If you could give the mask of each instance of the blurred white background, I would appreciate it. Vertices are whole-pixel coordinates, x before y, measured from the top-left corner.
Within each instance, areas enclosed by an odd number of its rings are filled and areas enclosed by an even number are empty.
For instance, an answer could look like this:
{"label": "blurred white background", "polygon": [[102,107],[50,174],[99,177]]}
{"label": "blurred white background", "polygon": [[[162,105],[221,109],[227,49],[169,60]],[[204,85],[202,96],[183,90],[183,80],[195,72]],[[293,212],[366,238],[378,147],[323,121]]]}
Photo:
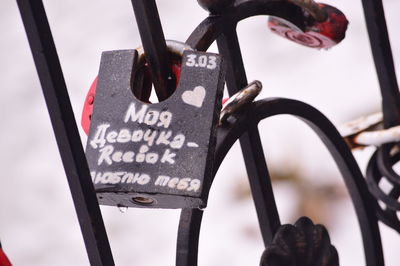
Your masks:
{"label": "blurred white background", "polygon": [[[0,147],[1,180],[0,185],[0,237],[5,250],[15,265],[89,265],[68,186],[58,152],[31,54],[16,3],[12,0],[2,0],[0,7],[0,84],[1,88],[0,107],[1,130]],[[318,108],[337,125],[363,114],[367,114],[380,109],[380,94],[367,35],[360,0],[331,0],[326,2],[342,10],[350,22],[346,38],[342,43],[328,51],[313,50],[290,42],[271,33],[266,27],[267,17],[263,16],[251,18],[241,23],[238,28],[246,68],[249,81],[257,79],[263,82],[264,88],[259,98],[278,96],[302,100]],[[314,134],[295,118],[277,117],[262,123],[260,127],[266,156],[271,169],[277,177],[274,187],[282,222],[293,223],[301,215],[308,215],[317,223],[325,223],[330,233],[333,244],[337,247],[342,265],[364,265],[362,245],[355,215],[342,183],[340,175],[326,150]],[[88,0],[84,1],[62,0],[54,1],[44,0],[45,5],[76,117],[79,122],[86,93],[98,70],[101,51],[134,48],[141,45],[130,1]],[[258,265],[263,248],[252,201],[248,193],[246,173],[239,148],[236,144],[220,168],[210,195],[209,206],[205,212],[201,233],[199,257],[200,265],[219,265]],[[101,207],[115,259],[116,265],[174,265],[176,239],[179,211],[130,209],[123,214],[117,208]],[[184,41],[207,14],[194,0],[157,0],[166,38]],[[397,12],[400,8],[400,1],[384,0],[393,53],[397,63],[400,57],[400,31]],[[393,231],[382,225],[382,233],[387,265],[400,266],[399,236]],[[362,168],[373,150],[356,153]],[[82,140],[85,146],[86,138],[81,130]],[[281,177],[289,176],[288,181]]]}

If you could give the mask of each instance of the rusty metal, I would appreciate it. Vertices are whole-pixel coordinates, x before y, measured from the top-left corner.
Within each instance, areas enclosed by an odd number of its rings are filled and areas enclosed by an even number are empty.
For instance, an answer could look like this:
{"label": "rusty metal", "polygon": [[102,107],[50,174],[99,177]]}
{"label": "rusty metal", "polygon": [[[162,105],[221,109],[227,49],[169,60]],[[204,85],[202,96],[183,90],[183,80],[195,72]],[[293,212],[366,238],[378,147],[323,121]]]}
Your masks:
{"label": "rusty metal", "polygon": [[363,116],[338,126],[338,130],[341,134],[345,140],[352,149],[364,147],[369,145],[364,145],[358,142],[356,137],[360,134],[368,130],[375,130],[381,125],[383,120],[383,116],[382,112],[378,112],[367,116]]}
{"label": "rusty metal", "polygon": [[383,128],[383,117],[384,117],[382,112],[377,112],[379,113],[372,114],[368,116],[364,116],[340,126],[338,129],[339,131],[351,148],[360,148],[368,146],[376,146],[378,147],[388,143],[395,143],[400,141],[400,126],[396,126],[388,128]]}
{"label": "rusty metal", "polygon": [[262,89],[262,83],[256,80],[252,82],[247,86],[232,96],[224,103],[221,111],[220,120],[220,125],[224,124],[228,118],[230,116],[239,111],[244,107],[250,103],[258,96]]}
{"label": "rusty metal", "polygon": [[[193,51],[193,48],[186,44],[185,43],[173,40],[166,40],[166,50],[168,54],[172,57],[176,57],[180,60],[182,57],[184,52],[187,51]],[[143,46],[141,46],[135,49],[138,53],[138,56],[136,64],[137,64],[139,68],[145,64],[146,62],[146,55]]]}
{"label": "rusty metal", "polygon": [[378,112],[367,116],[363,116],[339,126],[338,130],[344,138],[345,137],[350,137],[362,132],[372,127],[374,127],[381,123],[382,123],[383,117],[383,116],[382,112]]}

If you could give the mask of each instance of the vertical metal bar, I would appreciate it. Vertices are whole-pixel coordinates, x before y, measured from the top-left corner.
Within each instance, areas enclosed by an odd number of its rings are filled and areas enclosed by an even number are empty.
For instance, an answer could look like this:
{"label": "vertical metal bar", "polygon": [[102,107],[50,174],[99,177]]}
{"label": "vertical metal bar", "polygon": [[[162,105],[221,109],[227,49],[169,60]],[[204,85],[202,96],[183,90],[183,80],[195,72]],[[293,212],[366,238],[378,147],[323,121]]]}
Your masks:
{"label": "vertical metal bar", "polygon": [[400,124],[400,95],[398,86],[390,43],[385,18],[383,6],[381,0],[362,0],[366,22],[370,40],[371,47],[379,80],[382,97],[382,104],[384,116],[384,124],[386,128],[392,127]]}
{"label": "vertical metal bar", "polygon": [[[270,178],[257,126],[254,122],[251,127],[240,139],[240,142],[249,179],[251,189],[259,221],[261,231],[265,245],[268,245],[272,240],[275,233],[281,224],[274,197]],[[242,58],[236,30],[236,25],[228,25],[230,30],[226,29],[222,35],[217,40],[218,48],[224,59],[227,71],[226,76],[226,81],[228,89],[230,95],[232,95],[248,84]]]}
{"label": "vertical metal bar", "polygon": [[155,0],[131,0],[140,34],[146,58],[151,70],[153,83],[159,100],[161,101],[167,98],[172,94],[171,87],[171,81],[167,78],[171,77],[171,67],[167,50],[164,36]]}
{"label": "vertical metal bar", "polygon": [[198,209],[182,209],[181,213],[178,234],[177,243],[176,266],[197,266],[198,262],[198,249],[199,237],[203,211]]}
{"label": "vertical metal bar", "polygon": [[42,1],[38,0],[33,1],[27,0],[17,0],[39,77],[55,135],[69,185],[91,265],[114,265],[113,259],[102,217],[91,179],[83,148],[81,142],[62,71],[51,32]]}

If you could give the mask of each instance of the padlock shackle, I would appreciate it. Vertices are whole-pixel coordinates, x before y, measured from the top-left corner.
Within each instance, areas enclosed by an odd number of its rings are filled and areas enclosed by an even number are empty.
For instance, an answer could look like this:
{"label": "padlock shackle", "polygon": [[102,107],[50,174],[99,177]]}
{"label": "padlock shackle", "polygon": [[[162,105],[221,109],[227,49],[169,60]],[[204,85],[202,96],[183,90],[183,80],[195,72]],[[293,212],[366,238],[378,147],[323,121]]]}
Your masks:
{"label": "padlock shackle", "polygon": [[[143,46],[142,46],[135,49],[138,55],[135,60],[135,66],[134,70],[132,74],[132,86],[131,86],[133,94],[139,99],[145,102],[149,102],[149,98],[151,93],[152,88],[151,83],[151,75],[147,60],[146,54]],[[166,43],[167,50],[166,50],[171,61],[171,67],[172,71],[171,78],[175,81],[174,88],[170,88],[170,90],[166,97],[162,100],[158,97],[160,102],[167,99],[174,94],[176,88],[178,84],[180,76],[180,65],[183,54],[186,51],[194,51],[194,49],[188,45],[182,42],[171,40],[167,40]]]}
{"label": "padlock shackle", "polygon": [[[187,51],[193,51],[194,49],[189,45],[185,43],[173,40],[166,40],[166,50],[169,55],[170,56],[178,58],[182,58],[184,52]],[[141,46],[135,49],[138,53],[138,55],[136,63],[138,67],[142,67],[147,61],[146,58],[146,54],[143,46]]]}

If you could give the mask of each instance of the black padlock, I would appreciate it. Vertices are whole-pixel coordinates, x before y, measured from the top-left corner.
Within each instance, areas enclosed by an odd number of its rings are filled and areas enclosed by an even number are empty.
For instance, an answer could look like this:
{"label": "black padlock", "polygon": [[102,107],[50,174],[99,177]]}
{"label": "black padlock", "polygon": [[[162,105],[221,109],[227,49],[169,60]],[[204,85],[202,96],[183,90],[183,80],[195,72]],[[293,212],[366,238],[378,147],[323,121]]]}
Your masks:
{"label": "black padlock", "polygon": [[193,51],[184,51],[182,59],[182,68],[179,84],[175,92],[165,101],[153,104],[142,102],[136,98],[132,92],[132,74],[137,66],[137,50],[122,50],[106,52],[102,54],[94,106],[86,150],[86,154],[97,195],[100,204],[116,206],[158,208],[202,208],[206,206],[211,180],[216,140],[216,131],[220,114],[224,80],[224,73],[221,63],[221,57],[216,54]]}

